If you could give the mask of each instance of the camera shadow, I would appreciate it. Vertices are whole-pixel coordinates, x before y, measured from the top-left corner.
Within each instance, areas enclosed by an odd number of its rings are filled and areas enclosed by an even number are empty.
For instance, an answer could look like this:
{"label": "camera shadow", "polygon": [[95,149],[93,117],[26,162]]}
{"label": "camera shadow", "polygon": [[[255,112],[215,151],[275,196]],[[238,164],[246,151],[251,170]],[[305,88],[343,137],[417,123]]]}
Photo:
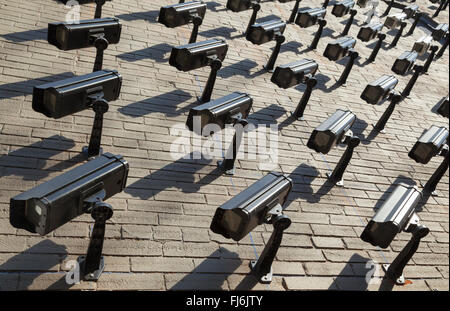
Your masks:
{"label": "camera shadow", "polygon": [[215,29],[210,29],[205,31],[199,32],[199,35],[203,37],[208,38],[223,37],[226,39],[231,39],[233,33],[239,31],[235,28],[227,27],[223,26]]}
{"label": "camera shadow", "polygon": [[263,126],[269,126],[273,124],[277,124],[278,122],[277,120],[281,117],[286,115],[286,111],[284,108],[274,104],[271,104],[271,105],[249,115],[248,120],[257,127],[258,126],[262,125]]}
{"label": "camera shadow", "polygon": [[316,168],[312,166],[305,163],[303,163],[289,174],[289,178],[291,178],[293,182],[293,187],[287,199],[286,210],[291,203],[299,199],[305,200],[308,202],[319,202],[321,198],[316,195],[311,185],[314,179],[318,177],[320,173]]}
{"label": "camera shadow", "polygon": [[65,79],[74,77],[75,75],[71,72],[67,72],[59,74],[50,76],[41,77],[36,79],[4,84],[0,85],[0,98],[5,98],[3,99],[18,97],[18,96],[29,95],[33,93],[33,88],[40,85]]}
{"label": "camera shadow", "polygon": [[172,286],[171,286],[169,290],[179,291],[188,290],[224,290],[228,289],[227,284],[227,278],[235,272],[242,264],[242,260],[239,258],[237,253],[232,252],[221,246],[220,249],[214,252],[195,267],[193,271],[184,277]]}
{"label": "camera shadow", "polygon": [[150,98],[137,102],[132,103],[126,106],[118,108],[118,111],[124,115],[132,117],[141,117],[156,112],[163,113],[167,116],[177,116],[181,115],[190,110],[193,106],[197,104],[196,102],[190,104],[179,109],[177,106],[188,101],[192,98],[192,95],[184,91],[180,90],[174,90],[167,93],[161,94],[154,97]]}
{"label": "camera shadow", "polygon": [[5,34],[1,34],[0,37],[1,37],[8,41],[16,43],[28,42],[31,41],[42,40],[47,41],[47,30],[48,29],[44,28],[43,29],[31,30],[13,33]]}
{"label": "camera shadow", "polygon": [[74,147],[76,143],[72,140],[59,135],[55,135],[32,144],[28,146],[17,149],[7,154],[0,156],[0,178],[10,176],[21,176],[25,180],[39,181],[49,176],[51,172],[58,172],[63,171],[85,160],[85,156],[81,153],[67,160],[58,162],[58,163],[50,167],[46,168],[48,160]]}
{"label": "camera shadow", "polygon": [[172,46],[166,43],[160,43],[162,44],[157,44],[153,46],[139,50],[128,52],[116,56],[122,60],[130,62],[134,62],[146,59],[151,59],[159,63],[168,62],[169,58],[165,55],[171,52]]}
{"label": "camera shadow", "polygon": [[153,11],[141,12],[137,12],[125,14],[116,15],[115,17],[125,21],[131,21],[142,20],[147,21],[153,23],[157,23],[157,21],[159,14],[159,10],[155,10]]}
{"label": "camera shadow", "polygon": [[219,9],[217,8],[222,7],[222,4],[214,1],[210,1],[206,3],[207,8],[212,11],[215,12],[227,11],[226,7],[221,8],[223,9]]}
{"label": "camera shadow", "polygon": [[[19,281],[15,290],[33,290],[33,282],[43,274],[50,273],[60,270],[57,266],[61,265],[67,256],[68,254],[65,246],[57,244],[48,239],[40,242],[25,251],[18,254],[10,258],[0,265],[0,272],[19,272],[20,274]],[[47,287],[46,290],[65,290],[69,289],[73,286],[65,282],[65,273],[61,273],[62,277],[54,283]],[[40,291],[42,288],[38,288]]]}
{"label": "camera shadow", "polygon": [[251,71],[254,68],[258,66],[258,64],[252,60],[248,59],[245,59],[227,66],[220,69],[218,73],[218,76],[225,79],[237,75],[242,76],[246,78],[252,78],[258,75],[258,73],[260,74],[264,73],[260,71],[252,74]]}

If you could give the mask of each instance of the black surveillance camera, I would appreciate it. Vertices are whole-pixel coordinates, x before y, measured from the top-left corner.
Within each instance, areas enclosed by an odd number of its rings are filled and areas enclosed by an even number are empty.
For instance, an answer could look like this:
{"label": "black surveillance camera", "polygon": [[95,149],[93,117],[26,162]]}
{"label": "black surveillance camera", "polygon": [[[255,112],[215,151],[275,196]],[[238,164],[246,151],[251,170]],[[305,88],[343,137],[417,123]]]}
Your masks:
{"label": "black surveillance camera", "polygon": [[267,42],[275,40],[276,41],[276,45],[270,57],[268,62],[265,67],[266,70],[270,72],[273,70],[275,63],[280,51],[282,43],[285,41],[284,32],[286,27],[286,23],[280,20],[273,20],[265,22],[251,25],[247,31],[246,35],[246,39],[254,44],[259,45],[263,44]]}
{"label": "black surveillance camera", "polygon": [[265,283],[270,283],[272,279],[272,271],[271,267],[282,240],[283,231],[289,227],[291,223],[290,219],[283,213],[283,207],[292,188],[292,180],[283,174],[273,172],[268,174],[234,197],[217,209],[211,224],[211,230],[216,233],[239,242],[242,239],[250,232],[258,226],[264,224],[271,224],[275,227],[272,235],[257,262],[251,262],[252,271],[258,275],[260,282]]}
{"label": "black surveillance camera", "polygon": [[319,21],[324,19],[326,14],[326,9],[324,8],[302,8],[298,10],[298,14],[295,23],[301,27],[304,28],[310,27],[317,24]]}
{"label": "black surveillance camera", "polygon": [[195,43],[197,38],[199,27],[202,23],[207,9],[206,4],[202,1],[193,1],[189,2],[170,5],[161,8],[159,15],[158,22],[165,25],[166,27],[173,28],[185,25],[191,23],[195,24],[194,25],[189,42],[190,43]]}
{"label": "black surveillance camera", "polygon": [[228,175],[233,175],[235,171],[235,163],[242,138],[244,128],[248,123],[247,118],[253,103],[253,99],[248,94],[236,92],[196,107],[191,109],[186,124],[190,130],[199,135],[208,136],[213,133],[203,131],[207,124],[217,124],[222,130],[227,123],[234,126],[238,124],[243,128],[235,127],[236,132],[234,136],[233,141],[228,150],[223,161],[218,162],[218,167]]}
{"label": "black surveillance camera", "polygon": [[48,42],[61,50],[71,50],[92,47],[96,47],[97,51],[94,68],[94,71],[98,71],[102,69],[103,57],[103,53],[110,44],[115,44],[119,43],[121,34],[122,26],[118,18],[104,18],[103,19],[85,20],[78,23],[52,23],[48,24]]}
{"label": "black surveillance camera", "polygon": [[408,156],[417,162],[417,163],[426,164],[435,156],[439,154],[447,143],[449,132],[445,127],[438,127],[433,125],[430,129],[425,132],[418,140],[408,154]]}
{"label": "black surveillance camera", "polygon": [[406,51],[400,55],[396,60],[393,65],[391,69],[394,72],[401,75],[404,75],[412,69],[419,54],[415,51]]}
{"label": "black surveillance camera", "polygon": [[88,149],[85,150],[90,158],[99,155],[101,152],[100,146],[103,120],[103,114],[107,112],[109,108],[108,102],[113,101],[119,98],[122,84],[122,77],[117,71],[107,70],[101,70],[85,75],[71,78],[34,87],[32,106],[35,111],[43,114],[51,118],[58,119],[88,109],[92,108],[95,113],[94,123],[91,137]]}
{"label": "black surveillance camera", "polygon": [[403,270],[418,248],[421,240],[429,233],[429,229],[419,223],[419,219],[415,213],[415,208],[422,198],[422,194],[416,186],[411,186],[403,184],[398,184],[365,228],[361,236],[362,240],[371,244],[371,245],[383,248],[387,248],[399,232],[403,231],[412,233],[412,238],[390,265],[383,265],[387,277],[399,284],[404,284]]}
{"label": "black surveillance camera", "polygon": [[448,34],[449,30],[449,25],[446,23],[441,23],[433,29],[432,34],[433,39],[436,41],[440,41]]}
{"label": "black surveillance camera", "polygon": [[196,69],[207,66],[211,66],[211,72],[201,98],[199,98],[199,101],[204,103],[210,101],[216,78],[218,70],[221,68],[223,59],[224,60],[228,50],[228,45],[224,39],[212,39],[206,41],[188,44],[177,47],[173,47],[170,55],[169,64],[175,67],[179,70],[187,72]]}
{"label": "black surveillance camera", "polygon": [[293,113],[293,117],[300,120],[303,120],[303,114],[310,97],[313,89],[316,85],[317,81],[314,76],[318,69],[318,64],[314,60],[306,59],[301,60],[277,67],[272,76],[271,81],[280,87],[285,89],[300,84],[306,84],[306,89],[296,109]]}
{"label": "black surveillance camera", "polygon": [[416,41],[413,46],[412,51],[416,51],[419,55],[424,55],[428,50],[432,42],[433,38],[434,37],[430,36],[424,35],[426,36],[423,36]]}
{"label": "black surveillance camera", "polygon": [[381,31],[383,27],[383,24],[379,22],[373,22],[369,24],[361,27],[358,33],[357,38],[364,42],[367,42],[372,40],[376,38]]}
{"label": "black surveillance camera", "polygon": [[394,89],[398,83],[398,79],[394,76],[390,75],[383,75],[383,76],[368,84],[362,93],[361,98],[368,103],[374,105],[378,104],[382,100],[389,96]]}
{"label": "black surveillance camera", "polygon": [[129,168],[128,164],[122,156],[106,153],[99,157],[73,169],[38,186],[14,197],[10,201],[10,222],[13,227],[26,230],[32,233],[38,233],[42,235],[46,235],[84,213],[90,213],[95,222],[86,256],[80,256],[78,260],[84,280],[97,281],[104,269],[104,260],[101,254],[102,252],[106,221],[112,217],[113,213],[112,206],[103,202],[118,193],[122,192],[126,186]]}
{"label": "black surveillance camera", "polygon": [[406,18],[408,19],[413,18],[418,11],[419,8],[418,5],[414,4],[410,4],[403,8],[402,12],[406,14]]}
{"label": "black surveillance camera", "polygon": [[353,8],[355,4],[354,0],[343,0],[343,1],[335,3],[332,10],[332,14],[337,17],[342,17],[345,15],[349,14],[351,9]]}
{"label": "black surveillance camera", "polygon": [[356,116],[350,111],[345,111],[338,109],[335,113],[313,130],[306,147],[321,153],[326,154],[330,151],[332,147],[342,143],[346,144],[347,148],[334,170],[331,174],[327,174],[328,178],[339,186],[343,186],[343,175],[352,157],[354,149],[360,144],[360,139],[354,135],[350,129],[356,120]]}
{"label": "black surveillance camera", "polygon": [[407,17],[407,14],[402,12],[403,13],[401,13],[390,15],[386,18],[384,25],[386,27],[389,29],[395,29],[399,27],[404,21]]}
{"label": "black surveillance camera", "polygon": [[332,61],[338,61],[347,56],[349,56],[349,59],[345,68],[338,82],[340,84],[345,84],[355,61],[359,55],[354,49],[356,43],[356,39],[347,36],[338,39],[328,44],[325,50],[323,55]]}

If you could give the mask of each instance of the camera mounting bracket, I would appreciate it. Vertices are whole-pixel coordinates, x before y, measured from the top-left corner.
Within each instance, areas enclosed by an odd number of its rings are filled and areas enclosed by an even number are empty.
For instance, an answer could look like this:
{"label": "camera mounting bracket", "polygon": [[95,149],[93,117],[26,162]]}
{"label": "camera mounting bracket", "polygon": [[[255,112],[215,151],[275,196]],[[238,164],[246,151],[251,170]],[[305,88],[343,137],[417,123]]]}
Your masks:
{"label": "camera mounting bracket", "polygon": [[98,71],[102,70],[104,52],[108,47],[109,43],[107,39],[106,40],[105,35],[102,28],[102,30],[98,33],[94,33],[90,35],[90,39],[93,43],[96,48],[96,57],[95,59],[93,71]]}
{"label": "camera mounting bracket", "polygon": [[288,21],[289,23],[293,23],[295,22],[295,18],[297,14],[299,9],[299,5],[301,1],[302,0],[294,0],[296,1],[294,6],[292,12]]}
{"label": "camera mounting bracket", "polygon": [[439,195],[437,191],[436,190],[437,185],[441,179],[443,177],[449,166],[449,147],[446,143],[441,149],[439,153],[439,155],[443,157],[444,158],[442,162],[430,178],[424,185],[422,181],[420,183],[421,185],[427,193],[429,193],[433,196],[437,196]]}
{"label": "camera mounting bracket", "polygon": [[408,32],[405,36],[409,36],[413,34],[422,16],[422,13],[420,12],[416,12],[414,16],[414,21],[411,27]]}
{"label": "camera mounting bracket", "polygon": [[357,14],[357,10],[353,9],[351,9],[350,12],[350,17],[347,21],[346,25],[342,33],[341,32],[341,36],[346,36],[348,33],[353,23],[355,15]]}
{"label": "camera mounting bracket", "polygon": [[378,39],[378,40],[370,56],[367,61],[372,63],[374,62],[381,47],[383,42],[386,38],[386,34],[382,33],[378,33],[377,37]]}
{"label": "camera mounting bracket", "polygon": [[298,120],[303,121],[304,119],[303,114],[311,95],[314,88],[317,84],[317,79],[315,78],[310,74],[306,76],[305,75],[305,79],[306,89],[296,109],[292,114],[293,117]]}
{"label": "camera mounting bracket", "polygon": [[359,57],[359,53],[352,48],[351,47],[348,51],[349,58],[345,68],[341,76],[337,82],[339,84],[343,86],[345,86],[348,77],[354,64],[355,60]]}
{"label": "camera mounting bracket", "polygon": [[394,282],[399,285],[405,284],[405,280],[403,275],[403,271],[405,267],[417,250],[419,246],[421,239],[428,235],[430,229],[420,224],[418,216],[414,212],[404,230],[403,231],[412,233],[411,239],[394,260],[391,264],[382,265],[386,273],[386,277]]}
{"label": "camera mounting bracket", "polygon": [[255,24],[258,12],[261,8],[261,5],[258,3],[261,1],[251,0],[250,0],[251,6],[253,11],[248,25],[246,30],[243,34],[245,37],[248,33],[250,28],[253,24]]}
{"label": "camera mounting bracket", "polygon": [[269,59],[267,64],[264,67],[265,70],[269,72],[273,73],[274,66],[277,58],[280,52],[282,43],[286,42],[285,41],[285,37],[280,31],[276,31],[275,34],[276,45]]}
{"label": "camera mounting bracket", "polygon": [[199,16],[196,10],[193,10],[189,11],[190,15],[190,19],[192,22],[194,26],[189,40],[189,44],[194,43],[196,42],[199,29],[203,22],[203,20],[201,16]]}
{"label": "camera mounting bracket", "polygon": [[242,114],[239,113],[229,117],[233,120],[232,125],[240,124],[242,126],[242,130],[240,127],[235,128],[235,134],[232,142],[227,151],[225,155],[225,159],[217,162],[219,169],[223,171],[227,175],[234,175],[235,171],[235,162],[237,157],[243,134],[245,126],[247,126],[249,122],[245,119],[242,119]]}
{"label": "camera mounting bracket", "polygon": [[198,100],[199,102],[204,103],[209,102],[211,99],[212,92],[214,87],[217,75],[218,69],[219,71],[222,66],[222,61],[218,58],[216,54],[212,54],[207,56],[208,61],[208,65],[211,67],[211,71],[209,76],[204,90],[202,95]]}
{"label": "camera mounting bracket", "polygon": [[404,90],[401,92],[402,97],[409,97],[411,91],[417,80],[419,76],[422,72],[424,68],[423,66],[418,65],[414,65],[413,70],[414,71],[413,76],[412,76]]}
{"label": "camera mounting bracket", "polygon": [[447,32],[445,37],[446,39],[445,43],[442,45],[439,51],[436,55],[436,58],[438,58],[442,57],[447,47],[449,46],[450,34],[449,32]]}
{"label": "camera mounting bracket", "polygon": [[96,5],[95,16],[94,14],[94,19],[98,19],[101,18],[102,12],[102,7],[106,2],[106,0],[95,0]]}
{"label": "camera mounting bracket", "polygon": [[392,114],[397,104],[399,104],[403,99],[403,95],[399,94],[394,90],[392,90],[389,95],[390,103],[386,110],[381,117],[378,122],[374,125],[374,129],[381,133],[386,133],[385,128],[385,126],[387,122]]}
{"label": "camera mounting bracket", "polygon": [[89,95],[88,98],[89,106],[95,111],[94,121],[91,133],[90,139],[89,146],[83,148],[83,153],[87,154],[88,158],[92,158],[102,154],[102,147],[100,149],[103,124],[103,115],[109,110],[109,106],[108,102],[103,98],[104,94],[101,90],[100,92]]}
{"label": "camera mounting bracket", "polygon": [[407,25],[407,23],[406,22],[402,22],[400,25],[400,29],[397,31],[396,35],[393,40],[391,44],[390,45],[391,48],[396,46],[399,40],[402,35],[404,29]]}
{"label": "camera mounting bracket", "polygon": [[424,74],[428,75],[428,70],[434,58],[436,53],[438,50],[438,46],[434,45],[430,47],[431,52],[430,52],[428,57],[424,65],[423,64],[423,69],[422,74]]}
{"label": "camera mounting bracket", "polygon": [[347,145],[347,147],[343,155],[338,163],[332,173],[328,173],[326,174],[329,180],[333,182],[338,186],[343,187],[344,185],[343,175],[353,155],[354,150],[360,143],[359,137],[353,135],[353,132],[349,129],[344,135],[342,142]]}
{"label": "camera mounting bracket", "polygon": [[322,35],[323,30],[327,23],[327,21],[323,18],[318,18],[318,22],[319,26],[318,31],[317,31],[311,44],[309,47],[310,50],[315,50]]}
{"label": "camera mounting bracket", "polygon": [[282,241],[283,233],[291,224],[289,217],[283,214],[281,205],[277,204],[267,213],[272,215],[270,222],[273,225],[274,229],[271,236],[259,258],[257,261],[250,261],[250,267],[254,274],[255,273],[261,283],[266,284],[271,283],[273,274],[272,271],[272,264],[274,260]]}
{"label": "camera mounting bracket", "polygon": [[89,210],[92,217],[95,221],[92,231],[89,245],[86,256],[80,256],[77,260],[79,264],[81,273],[83,279],[89,281],[97,281],[104,270],[104,259],[102,255],[103,244],[104,240],[106,223],[113,215],[113,210],[111,205],[102,201],[105,197],[106,194],[103,188],[101,191],[84,200],[86,206],[90,206]]}

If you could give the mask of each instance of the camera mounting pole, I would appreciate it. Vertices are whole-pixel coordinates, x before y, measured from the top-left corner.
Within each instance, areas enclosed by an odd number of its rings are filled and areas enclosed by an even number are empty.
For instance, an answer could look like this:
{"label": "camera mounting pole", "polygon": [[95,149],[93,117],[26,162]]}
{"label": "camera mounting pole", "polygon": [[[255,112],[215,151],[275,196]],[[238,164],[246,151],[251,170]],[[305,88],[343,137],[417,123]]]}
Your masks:
{"label": "camera mounting pole", "polygon": [[96,5],[95,16],[94,14],[94,19],[100,19],[102,14],[102,6],[105,4],[106,0],[95,0]]}
{"label": "camera mounting pole", "polygon": [[285,230],[291,225],[291,221],[288,216],[284,215],[282,212],[282,206],[278,204],[267,213],[272,216],[268,223],[273,224],[274,230],[262,253],[257,261],[251,261],[250,266],[251,270],[258,276],[260,282],[264,284],[269,284],[272,280],[272,264],[276,255],[281,244],[284,230]]}
{"label": "camera mounting pole", "polygon": [[192,21],[194,26],[189,40],[189,44],[194,43],[196,42],[199,29],[200,25],[202,24],[203,20],[199,15],[195,13],[196,11],[197,10],[193,10],[194,12],[191,16]]}
{"label": "camera mounting pole", "polygon": [[103,64],[104,51],[108,48],[109,43],[107,39],[105,37],[103,33],[99,34],[95,34],[91,35],[91,41],[92,39],[97,50],[96,53],[96,57],[95,59],[93,71],[98,71],[102,70]]}
{"label": "camera mounting pole", "polygon": [[295,18],[298,12],[300,2],[302,1],[300,0],[294,0],[296,1],[293,9],[289,19],[288,21],[289,23],[293,23],[295,22]]}
{"label": "camera mounting pole", "polygon": [[350,17],[347,22],[345,27],[341,35],[342,36],[346,36],[348,33],[353,23],[355,15],[357,14],[357,10],[353,9],[351,9],[350,12]]}
{"label": "camera mounting pole", "polygon": [[250,0],[253,12],[252,13],[249,23],[245,32],[244,35],[247,35],[251,26],[254,24],[255,24],[258,12],[261,8],[261,6],[259,3],[259,1],[254,0]]}
{"label": "camera mounting pole", "polygon": [[446,40],[444,44],[442,46],[438,53],[436,54],[436,58],[438,58],[442,57],[446,49],[449,45],[449,43],[450,35],[448,31],[446,35]]}
{"label": "camera mounting pole", "polygon": [[92,217],[95,221],[87,253],[85,256],[80,256],[77,260],[79,264],[82,278],[88,281],[97,281],[104,270],[104,260],[102,253],[104,239],[105,233],[106,221],[112,217],[113,213],[112,206],[102,201],[105,196],[105,191],[103,190],[83,202],[88,206],[87,213],[90,213]]}
{"label": "camera mounting pole", "polygon": [[281,49],[281,45],[285,42],[285,37],[281,32],[277,32],[275,35],[276,45],[265,67],[264,67],[266,71],[271,72],[273,72],[273,69],[277,58]]}
{"label": "camera mounting pole", "polygon": [[316,49],[319,41],[322,35],[323,30],[327,23],[325,19],[321,18],[318,20],[319,26],[319,28],[314,37],[313,41],[309,47],[312,50]]}
{"label": "camera mounting pole", "polygon": [[343,155],[332,173],[326,173],[330,181],[335,182],[337,186],[343,186],[344,184],[343,175],[353,155],[354,148],[355,148],[360,144],[360,140],[357,136],[353,136],[353,132],[349,131],[345,134],[344,142],[347,146],[347,147]]}
{"label": "camera mounting pole", "polygon": [[419,220],[416,214],[413,215],[405,231],[413,234],[411,239],[391,264],[384,264],[383,269],[386,273],[386,277],[391,280],[400,285],[405,284],[405,280],[403,275],[403,271],[405,267],[417,250],[419,246],[421,239],[428,235],[429,231],[429,228],[419,224]]}
{"label": "camera mounting pole", "polygon": [[89,96],[90,106],[94,110],[95,114],[94,121],[90,138],[89,146],[83,148],[83,153],[87,154],[88,158],[96,157],[102,153],[101,142],[103,123],[103,115],[107,112],[109,108],[109,103],[102,97],[104,96],[103,92],[99,92],[99,93]]}
{"label": "camera mounting pole", "polygon": [[440,153],[440,155],[444,157],[444,159],[437,169],[430,178],[424,186],[421,182],[421,184],[424,188],[424,192],[425,191],[432,194],[433,196],[437,196],[438,194],[436,190],[437,185],[449,167],[449,146],[445,144]]}
{"label": "camera mounting pole", "polygon": [[386,38],[386,34],[380,33],[377,36],[378,40],[375,47],[374,48],[370,56],[367,61],[370,62],[374,62],[381,47],[383,42]]}
{"label": "camera mounting pole", "polygon": [[407,85],[401,94],[403,98],[408,97],[409,97],[410,93],[418,78],[420,74],[423,70],[423,66],[416,65],[415,64],[413,68],[414,72],[413,75],[409,81]]}
{"label": "camera mounting pole", "polygon": [[433,17],[433,18],[438,16],[443,9],[445,4],[445,8],[446,6],[447,0],[441,0],[440,4],[436,11],[435,12],[432,17]]}
{"label": "camera mounting pole", "polygon": [[387,122],[392,114],[397,104],[399,104],[403,98],[403,96],[399,94],[394,90],[394,92],[393,90],[389,96],[390,102],[390,103],[388,107],[379,120],[374,126],[374,127],[377,131],[381,133],[385,133],[385,126]]}
{"label": "camera mounting pole", "polygon": [[390,45],[391,48],[396,46],[403,32],[403,31],[407,24],[406,22],[402,22],[400,25],[400,29],[397,31],[396,35],[393,40],[391,44]]}
{"label": "camera mounting pole", "polygon": [[330,0],[325,0],[322,6],[322,8],[327,8],[328,5]]}
{"label": "camera mounting pole", "polygon": [[409,36],[413,34],[415,30],[416,26],[417,28],[418,22],[419,22],[421,17],[422,17],[422,13],[421,12],[417,12],[414,17],[414,21],[411,27],[406,35],[407,36]]}
{"label": "camera mounting pole", "polygon": [[424,74],[428,74],[427,72],[434,58],[436,53],[438,50],[438,46],[434,46],[436,45],[430,47],[431,52],[430,52],[425,64],[423,65],[423,69],[422,73]]}
{"label": "camera mounting pole", "polygon": [[359,54],[358,52],[353,49],[350,49],[349,52],[349,59],[343,72],[339,80],[338,79],[338,84],[343,85],[345,85],[347,81],[348,76],[350,73],[356,59],[358,58]]}
{"label": "camera mounting pole", "polygon": [[202,96],[199,100],[200,102],[205,103],[210,101],[211,99],[212,92],[214,87],[217,75],[218,70],[222,67],[222,60],[218,59],[216,55],[210,55],[212,56],[208,56],[209,64],[211,68],[211,71],[204,90]]}
{"label": "camera mounting pole", "polygon": [[388,7],[387,7],[385,12],[379,17],[382,17],[387,16],[392,8],[395,2],[395,0],[391,0],[391,1],[388,5]]}
{"label": "camera mounting pole", "polygon": [[242,119],[242,115],[243,114],[239,113],[231,117],[232,121],[233,120],[232,124],[234,125],[238,124],[242,125],[242,129],[238,128],[235,128],[235,134],[232,143],[229,147],[225,155],[225,159],[222,161],[218,161],[217,164],[220,169],[225,172],[226,175],[234,175],[235,169],[235,162],[238,154],[239,148],[241,143],[244,130],[244,127],[248,125],[248,121],[246,119]]}
{"label": "camera mounting pole", "polygon": [[306,77],[307,81],[306,82],[306,89],[296,109],[292,114],[292,116],[296,119],[301,121],[304,120],[303,115],[304,111],[312,93],[313,89],[317,84],[317,79],[309,75],[309,76]]}

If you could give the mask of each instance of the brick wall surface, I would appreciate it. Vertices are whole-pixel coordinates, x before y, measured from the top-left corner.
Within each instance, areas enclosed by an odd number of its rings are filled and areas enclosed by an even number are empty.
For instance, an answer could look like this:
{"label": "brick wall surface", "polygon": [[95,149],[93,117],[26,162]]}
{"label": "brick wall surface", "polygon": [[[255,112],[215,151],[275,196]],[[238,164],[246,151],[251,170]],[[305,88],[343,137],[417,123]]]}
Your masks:
{"label": "brick wall surface", "polygon": [[[197,41],[215,37],[227,39],[229,50],[215,84],[213,99],[237,91],[247,92],[255,99],[249,120],[256,124],[278,124],[279,160],[272,169],[289,175],[295,181],[285,213],[292,219],[274,263],[274,280],[269,286],[258,284],[249,273],[249,262],[260,254],[273,229],[268,225],[259,226],[246,238],[239,242],[228,240],[212,232],[209,227],[216,208],[263,176],[267,172],[258,159],[239,159],[234,177],[217,174],[214,160],[171,159],[170,144],[177,138],[169,133],[171,126],[185,123],[189,109],[194,106],[209,73],[208,67],[189,72],[178,71],[167,63],[171,47],[187,43],[192,25],[169,29],[156,22],[160,7],[176,1],[113,0],[104,5],[102,17],[119,17],[123,25],[120,43],[105,50],[104,68],[118,70],[124,79],[120,99],[110,103],[110,109],[105,115],[102,145],[105,151],[124,155],[130,165],[128,188],[108,201],[116,211],[107,226],[104,250],[106,269],[99,281],[69,285],[64,281],[67,262],[86,252],[92,219],[86,214],[43,237],[13,228],[9,223],[9,199],[82,163],[81,148],[88,143],[94,112],[87,110],[58,120],[48,119],[31,108],[33,86],[91,72],[96,49],[61,51],[46,42],[46,29],[49,22],[64,21],[68,10],[62,3],[50,0],[0,0],[0,290],[35,289],[116,290],[225,289],[313,290],[317,289],[360,290],[449,290],[448,170],[438,186],[439,196],[424,199],[418,212],[421,222],[431,229],[405,270],[405,275],[412,283],[405,286],[390,286],[383,282],[366,284],[365,277],[368,273],[383,276],[380,265],[392,260],[410,238],[409,233],[400,233],[388,248],[381,251],[358,238],[364,227],[398,182],[416,183],[429,177],[442,160],[437,156],[427,165],[417,164],[406,155],[419,136],[432,125],[448,127],[448,120],[435,113],[436,104],[448,93],[448,48],[443,57],[432,63],[428,74],[420,77],[410,96],[398,105],[387,125],[387,134],[374,135],[372,128],[387,106],[387,102],[374,106],[361,101],[360,94],[367,84],[384,74],[393,74],[390,69],[396,57],[409,49],[425,30],[418,28],[412,36],[402,37],[395,48],[388,48],[396,32],[390,31],[375,63],[365,63],[374,44],[358,41],[355,47],[360,56],[351,73],[346,86],[337,87],[335,83],[343,70],[345,62],[332,62],[323,56],[326,45],[340,34],[347,19],[337,19],[328,7],[327,26],[315,52],[307,49],[317,28],[302,29],[291,23],[285,31],[286,40],[276,63],[281,65],[303,58],[315,59],[319,64],[318,84],[305,111],[305,121],[293,121],[287,117],[300,99],[304,86],[282,90],[270,81],[271,75],[261,70],[275,45],[271,42],[257,47],[241,36],[251,12],[234,13],[225,9],[226,0],[206,1],[208,10]],[[339,146],[324,157],[307,148],[306,143],[312,130],[337,109],[351,109],[358,117],[354,132],[362,139],[345,174],[345,188],[333,187],[326,181],[326,172],[337,163],[344,149]],[[294,2],[284,3],[264,1],[258,17],[260,21],[276,17],[287,20]],[[355,38],[367,11],[358,8],[358,13],[349,34]],[[95,5],[87,4],[81,6],[81,19],[93,18]],[[437,6],[426,0],[417,0],[421,11],[432,14]],[[318,7],[320,1],[302,0],[301,7]],[[403,90],[410,76],[399,76],[398,90]],[[448,21],[448,10],[435,19],[441,22]],[[384,12],[386,4],[380,1],[379,12]],[[425,61],[426,55],[419,58],[419,64]]]}

